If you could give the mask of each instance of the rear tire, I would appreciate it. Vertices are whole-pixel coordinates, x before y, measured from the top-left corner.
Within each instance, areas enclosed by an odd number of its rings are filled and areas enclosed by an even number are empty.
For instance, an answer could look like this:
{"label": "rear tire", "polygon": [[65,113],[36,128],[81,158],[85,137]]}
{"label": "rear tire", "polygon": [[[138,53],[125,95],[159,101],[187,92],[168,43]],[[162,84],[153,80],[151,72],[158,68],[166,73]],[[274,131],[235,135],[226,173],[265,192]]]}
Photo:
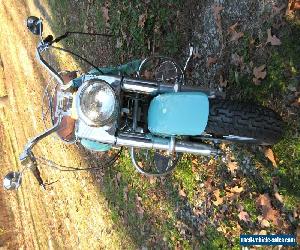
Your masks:
{"label": "rear tire", "polygon": [[[234,136],[232,140],[265,145],[272,145],[279,141],[283,135],[283,122],[280,116],[272,110],[258,105],[233,101],[213,99],[214,100],[210,100],[210,108],[207,126],[205,132],[211,134],[215,137],[225,138],[230,135]],[[252,140],[239,140],[239,138],[249,138]],[[228,137],[230,141],[230,137]]]}

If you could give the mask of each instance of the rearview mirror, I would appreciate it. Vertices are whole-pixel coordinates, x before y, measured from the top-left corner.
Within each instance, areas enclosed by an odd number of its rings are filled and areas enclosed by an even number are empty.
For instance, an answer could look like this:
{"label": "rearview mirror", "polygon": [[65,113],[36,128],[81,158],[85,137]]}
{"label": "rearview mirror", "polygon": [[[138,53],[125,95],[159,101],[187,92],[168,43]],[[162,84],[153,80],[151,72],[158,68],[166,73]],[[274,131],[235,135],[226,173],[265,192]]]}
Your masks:
{"label": "rearview mirror", "polygon": [[9,172],[4,178],[3,183],[3,187],[7,190],[14,190],[19,189],[17,188],[21,185],[22,179],[22,173],[18,172]]}
{"label": "rearview mirror", "polygon": [[42,20],[34,16],[30,16],[27,18],[26,25],[27,23],[27,28],[35,35],[42,35],[43,29],[43,27]]}

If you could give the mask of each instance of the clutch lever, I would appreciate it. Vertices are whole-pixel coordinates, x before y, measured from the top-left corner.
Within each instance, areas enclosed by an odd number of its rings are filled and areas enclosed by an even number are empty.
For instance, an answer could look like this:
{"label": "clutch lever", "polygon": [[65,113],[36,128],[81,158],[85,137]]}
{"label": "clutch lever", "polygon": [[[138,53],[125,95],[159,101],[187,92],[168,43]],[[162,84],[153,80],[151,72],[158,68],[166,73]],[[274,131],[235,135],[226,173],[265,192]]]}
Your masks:
{"label": "clutch lever", "polygon": [[31,171],[41,187],[42,187],[43,190],[46,190],[46,188],[42,178],[40,172],[38,168],[36,159],[33,153],[32,152],[28,152],[30,153],[26,155],[22,154],[20,157],[21,164],[25,167],[31,170]]}

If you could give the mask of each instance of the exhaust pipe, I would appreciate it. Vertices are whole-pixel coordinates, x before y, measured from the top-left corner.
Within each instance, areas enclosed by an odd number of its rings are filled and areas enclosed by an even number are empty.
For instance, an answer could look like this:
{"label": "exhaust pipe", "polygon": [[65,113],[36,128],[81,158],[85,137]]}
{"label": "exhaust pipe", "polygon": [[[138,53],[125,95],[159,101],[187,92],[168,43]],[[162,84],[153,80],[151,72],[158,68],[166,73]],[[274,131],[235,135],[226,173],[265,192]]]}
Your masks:
{"label": "exhaust pipe", "polygon": [[196,143],[182,140],[175,141],[175,137],[170,139],[157,137],[153,136],[146,137],[133,134],[122,133],[117,137],[115,142],[117,146],[122,146],[142,148],[162,150],[166,150],[171,153],[176,152],[196,154],[206,156],[208,156],[212,154],[215,155],[219,153],[218,150],[208,145],[200,143]]}

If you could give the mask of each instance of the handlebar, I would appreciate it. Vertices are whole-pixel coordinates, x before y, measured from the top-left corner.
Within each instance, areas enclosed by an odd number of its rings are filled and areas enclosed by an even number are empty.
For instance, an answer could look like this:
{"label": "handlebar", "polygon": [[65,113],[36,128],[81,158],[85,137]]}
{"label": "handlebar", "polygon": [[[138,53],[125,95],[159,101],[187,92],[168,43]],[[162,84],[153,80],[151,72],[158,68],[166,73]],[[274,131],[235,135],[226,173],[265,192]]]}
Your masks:
{"label": "handlebar", "polygon": [[36,55],[37,59],[46,69],[60,84],[61,85],[63,85],[63,80],[62,78],[57,71],[46,62],[43,58],[41,54],[44,51],[49,48],[49,43],[44,43],[43,41],[41,42],[40,42],[36,50]]}
{"label": "handlebar", "polygon": [[52,133],[58,130],[59,129],[62,118],[62,117],[63,116],[59,115],[57,120],[53,127],[33,138],[27,143],[24,149],[24,150],[20,156],[20,160],[22,165],[30,169],[34,176],[37,180],[40,186],[44,189],[45,189],[45,185],[41,177],[40,172],[37,165],[36,159],[33,153],[32,152],[33,147],[41,140]]}

